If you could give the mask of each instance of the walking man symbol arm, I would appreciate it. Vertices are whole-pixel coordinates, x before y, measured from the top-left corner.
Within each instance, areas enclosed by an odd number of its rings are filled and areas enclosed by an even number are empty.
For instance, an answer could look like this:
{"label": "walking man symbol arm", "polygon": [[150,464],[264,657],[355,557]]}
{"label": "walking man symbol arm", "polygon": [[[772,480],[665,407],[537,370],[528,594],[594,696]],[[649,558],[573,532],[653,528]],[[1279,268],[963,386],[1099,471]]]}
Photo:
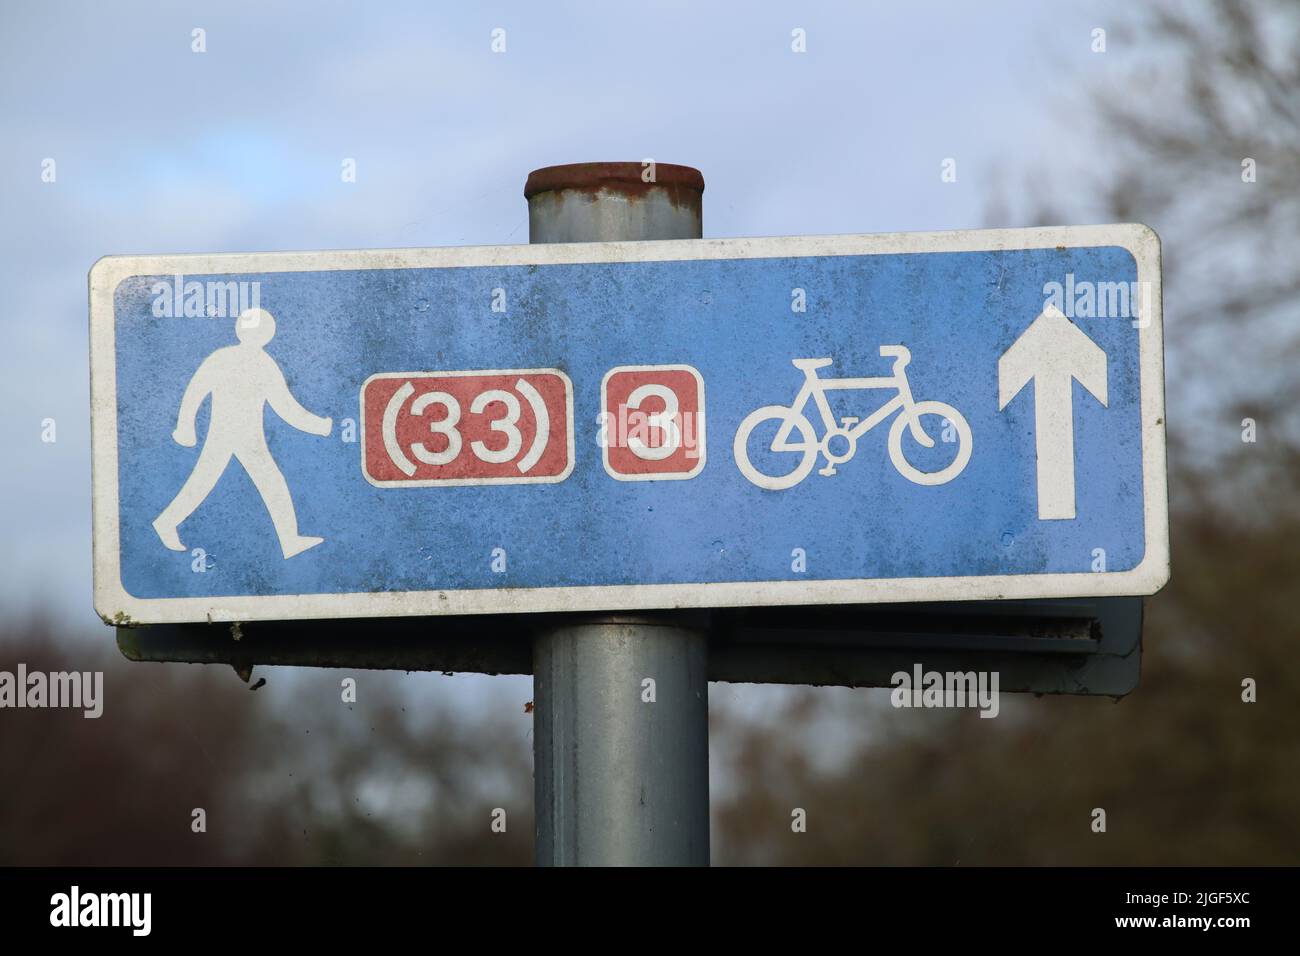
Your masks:
{"label": "walking man symbol arm", "polygon": [[193,447],[197,441],[195,427],[198,410],[204,400],[212,390],[213,380],[213,371],[209,359],[203,362],[193,376],[186,388],[180,405],[176,427],[172,436],[177,443],[185,447]]}
{"label": "walking man symbol arm", "polygon": [[286,423],[299,430],[322,436],[328,436],[332,428],[332,418],[313,414],[300,404],[289,390],[282,372],[275,365],[272,384],[267,397],[272,408]]}

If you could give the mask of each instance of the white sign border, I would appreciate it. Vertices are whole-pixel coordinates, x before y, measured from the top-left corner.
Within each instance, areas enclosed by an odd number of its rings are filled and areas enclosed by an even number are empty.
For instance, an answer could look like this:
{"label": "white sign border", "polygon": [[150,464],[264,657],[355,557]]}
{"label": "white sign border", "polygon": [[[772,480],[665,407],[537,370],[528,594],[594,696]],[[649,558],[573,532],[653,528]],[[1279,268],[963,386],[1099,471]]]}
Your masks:
{"label": "white sign border", "polygon": [[[95,609],[107,623],[134,624],[649,609],[1085,597],[1152,594],[1170,578],[1169,560],[1160,242],[1152,228],[1136,224],[890,234],[551,244],[413,249],[191,255],[107,256],[96,261],[89,274],[89,321],[92,423],[92,518]],[[1139,282],[1152,283],[1151,312],[1139,335],[1145,557],[1135,569],[1113,572],[874,579],[808,580],[480,589],[331,594],[142,599],[129,594],[121,583],[117,438],[114,293],[127,277],[375,269],[395,269],[832,256],[1095,247],[1122,246],[1135,257]]]}

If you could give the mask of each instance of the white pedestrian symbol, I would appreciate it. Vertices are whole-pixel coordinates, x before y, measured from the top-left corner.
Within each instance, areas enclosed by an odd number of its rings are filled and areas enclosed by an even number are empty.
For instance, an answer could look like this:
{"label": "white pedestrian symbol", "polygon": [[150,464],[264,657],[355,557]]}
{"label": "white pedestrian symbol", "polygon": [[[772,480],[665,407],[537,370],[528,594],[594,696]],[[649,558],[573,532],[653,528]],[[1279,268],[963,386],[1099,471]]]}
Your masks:
{"label": "white pedestrian symbol", "polygon": [[[891,426],[887,444],[890,460],[903,477],[918,485],[932,486],[946,483],[960,474],[970,459],[973,444],[971,430],[963,416],[953,406],[936,401],[914,402],[905,370],[911,359],[909,350],[901,345],[880,346],[880,356],[893,359],[893,374],[889,377],[821,379],[816,371],[834,363],[831,358],[793,359],[792,364],[806,375],[803,386],[790,406],[763,406],[746,417],[739,426],[733,444],[733,455],[742,474],[755,485],[768,490],[786,490],[800,483],[810,474],[820,451],[827,463],[817,474],[828,477],[837,474],[836,466],[853,458],[859,437],[898,411]],[[922,426],[921,415],[937,415],[953,430],[957,447],[953,461],[937,471],[926,472],[912,466],[904,456],[903,439],[905,429],[921,447],[931,448],[936,444]],[[865,419],[844,416],[838,428],[826,395],[829,390],[888,389],[896,395]],[[750,438],[755,429],[768,421],[780,424],[767,447],[773,453],[796,453],[794,468],[781,476],[764,473],[752,464],[749,453]],[[820,440],[804,410],[810,399],[817,406],[825,432]],[[791,432],[797,430],[803,441],[790,442]]]}
{"label": "white pedestrian symbol", "polygon": [[202,362],[184,391],[173,439],[181,446],[192,447],[196,444],[195,423],[198,409],[209,393],[212,397],[209,424],[205,442],[194,469],[175,498],[152,524],[165,547],[178,551],[186,550],[176,530],[202,503],[215,486],[233,456],[243,465],[264,501],[275,528],[284,558],[288,559],[323,542],[324,538],[300,535],[290,491],[267,446],[264,428],[264,407],[267,403],[289,426],[325,437],[332,429],[332,419],[311,414],[291,395],[281,370],[264,348],[275,334],[275,318],[265,310],[256,308],[243,311],[235,323],[239,344],[218,349]]}

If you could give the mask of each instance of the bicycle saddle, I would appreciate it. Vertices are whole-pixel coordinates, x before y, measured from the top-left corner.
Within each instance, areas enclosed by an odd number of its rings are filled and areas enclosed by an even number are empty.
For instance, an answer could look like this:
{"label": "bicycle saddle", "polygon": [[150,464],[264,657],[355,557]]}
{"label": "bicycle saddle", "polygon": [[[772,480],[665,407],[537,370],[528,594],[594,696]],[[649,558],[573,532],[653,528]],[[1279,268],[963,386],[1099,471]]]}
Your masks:
{"label": "bicycle saddle", "polygon": [[808,358],[804,359],[795,359],[791,361],[793,365],[801,370],[814,370],[829,366],[833,364],[833,359],[829,358]]}

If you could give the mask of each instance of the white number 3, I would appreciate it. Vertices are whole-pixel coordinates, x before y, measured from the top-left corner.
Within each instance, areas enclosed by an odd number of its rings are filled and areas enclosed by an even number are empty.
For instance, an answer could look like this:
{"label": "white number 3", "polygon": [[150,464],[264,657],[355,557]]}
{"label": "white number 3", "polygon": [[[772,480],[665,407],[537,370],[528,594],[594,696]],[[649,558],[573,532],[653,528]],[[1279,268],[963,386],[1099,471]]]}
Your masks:
{"label": "white number 3", "polygon": [[646,426],[659,428],[663,435],[663,443],[657,447],[650,447],[640,437],[641,429],[633,429],[627,440],[627,448],[640,459],[648,461],[660,461],[673,455],[681,446],[681,432],[675,420],[679,412],[679,404],[675,393],[669,387],[659,384],[645,384],[633,390],[625,403],[629,409],[638,410],[647,397],[656,397],[664,401],[665,407],[662,411],[648,415]]}
{"label": "white number 3", "polygon": [[471,413],[481,414],[490,402],[501,402],[506,406],[507,416],[495,420],[490,423],[490,428],[494,431],[505,433],[507,438],[504,448],[495,451],[488,448],[485,442],[474,440],[470,446],[474,453],[480,460],[494,464],[499,464],[511,461],[517,456],[522,446],[522,436],[516,425],[521,413],[521,407],[517,398],[509,392],[497,389],[482,392],[475,397],[471,405]]}

